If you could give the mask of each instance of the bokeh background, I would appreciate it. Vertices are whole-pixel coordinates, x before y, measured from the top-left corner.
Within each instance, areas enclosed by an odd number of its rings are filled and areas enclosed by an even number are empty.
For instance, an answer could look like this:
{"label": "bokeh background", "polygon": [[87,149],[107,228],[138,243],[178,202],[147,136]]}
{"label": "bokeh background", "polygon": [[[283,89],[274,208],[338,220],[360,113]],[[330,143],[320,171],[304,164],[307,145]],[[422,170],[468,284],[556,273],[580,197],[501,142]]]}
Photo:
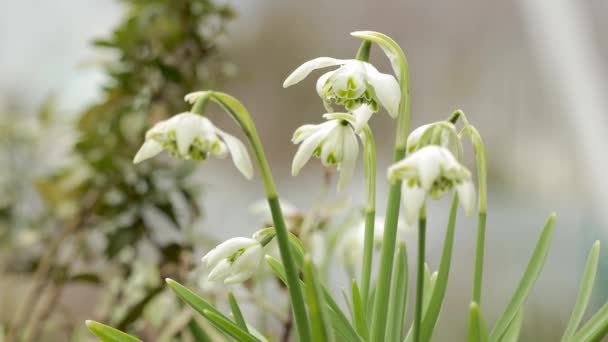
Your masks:
{"label": "bokeh background", "polygon": [[[544,271],[527,303],[523,341],[557,341],[568,319],[588,250],[595,239],[604,240],[608,233],[608,185],[605,180],[608,144],[608,3],[604,1],[547,0],[430,2],[413,0],[373,1],[245,1],[229,2],[237,14],[218,43],[228,76],[220,88],[242,100],[255,118],[282,197],[304,210],[311,207],[324,173],[319,162],[311,161],[297,179],[290,176],[290,161],[297,147],[290,143],[291,134],[301,124],[318,122],[324,110],[314,90],[314,76],[296,87],[282,89],[282,81],[298,64],[318,56],[349,58],[355,54],[359,42],[348,35],[351,31],[369,29],[389,34],[403,47],[409,60],[412,95],[412,126],[446,118],[455,109],[463,109],[482,135],[487,148],[489,168],[489,202],[483,307],[490,322],[497,318],[515,288],[546,217],[554,210],[559,215],[554,240]],[[46,206],[31,180],[53,172],[71,159],[71,146],[79,136],[73,125],[80,112],[103,97],[102,87],[108,76],[98,64],[117,56],[91,47],[92,39],[109,34],[125,14],[125,5],[115,0],[66,0],[58,2],[1,0],[0,9],[0,122],[12,130],[0,137],[2,152],[0,182],[6,207],[17,217],[1,229],[19,230],[22,225],[32,231],[27,217],[45,214]],[[193,227],[219,240],[256,231],[247,208],[264,195],[260,183],[243,179],[228,160],[203,162],[192,178],[205,187],[200,197],[205,214]],[[461,217],[457,228],[454,260],[446,302],[435,339],[439,341],[461,340],[466,327],[466,314],[472,276],[475,220]],[[382,112],[373,118],[379,157],[378,213],[384,213],[387,183],[381,180],[391,157],[394,122]],[[5,325],[26,291],[29,277],[7,272],[0,276],[0,321]],[[431,204],[429,264],[437,268],[448,202],[441,201]],[[95,292],[82,285],[71,294],[64,292],[61,302],[80,322],[93,312]],[[597,287],[590,312],[607,299],[608,267],[603,251]],[[359,166],[355,179],[343,192],[357,205],[363,202],[363,171]],[[37,121],[39,111],[51,96],[54,103],[54,122],[43,126]],[[388,62],[378,49],[372,50],[372,62],[388,73]],[[218,115],[213,118],[226,130],[237,133],[230,119]],[[1,252],[3,267],[11,259]]]}

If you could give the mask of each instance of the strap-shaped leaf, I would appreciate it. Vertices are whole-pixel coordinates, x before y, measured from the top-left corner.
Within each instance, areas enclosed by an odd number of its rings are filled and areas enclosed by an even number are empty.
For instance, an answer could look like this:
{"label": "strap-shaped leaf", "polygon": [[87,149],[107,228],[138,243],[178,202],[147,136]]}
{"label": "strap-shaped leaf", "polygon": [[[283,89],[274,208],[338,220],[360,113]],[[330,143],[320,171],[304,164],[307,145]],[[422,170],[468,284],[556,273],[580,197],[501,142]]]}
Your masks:
{"label": "strap-shaped leaf", "polygon": [[313,341],[333,341],[333,335],[329,327],[329,325],[324,298],[320,284],[317,279],[312,261],[308,254],[304,259],[303,270],[306,283],[305,294],[306,292],[306,300],[308,304],[308,311],[309,315]]}
{"label": "strap-shaped leaf", "polygon": [[[230,322],[235,327],[240,330],[242,334],[246,335],[253,339],[253,341],[260,341],[248,332],[239,327],[235,324],[231,322],[229,318],[224,315],[211,304],[187,288],[172,279],[165,279],[168,285],[178,296],[181,299],[202,315],[209,319],[210,322],[219,329],[232,336],[234,336],[233,330],[227,331],[225,321]],[[212,319],[209,317],[219,317],[221,320]],[[204,314],[211,311],[212,315]]]}
{"label": "strap-shaped leaf", "polygon": [[247,332],[249,332],[248,329],[247,324],[243,316],[238,303],[232,292],[229,292],[228,296],[230,305],[231,307],[233,317],[236,324],[242,329]]}
{"label": "strap-shaped leaf", "polygon": [[489,340],[487,327],[480,310],[479,306],[475,302],[471,302],[469,310],[469,322],[467,342],[488,342]]}
{"label": "strap-shaped leaf", "polygon": [[275,274],[284,285],[287,285],[286,277],[284,268],[280,261],[273,257],[269,255],[266,255],[265,258],[266,261],[269,265]]}
{"label": "strap-shaped leaf", "polygon": [[569,341],[574,334],[579,325],[588,305],[591,296],[596,274],[598,264],[600,248],[600,242],[596,240],[589,253],[585,269],[582,278],[581,285],[573,311],[563,336],[562,341]]}
{"label": "strap-shaped leaf", "polygon": [[581,342],[594,341],[592,342],[599,341],[608,334],[608,302],[575,334],[571,341]]}
{"label": "strap-shaped leaf", "polygon": [[364,339],[368,338],[369,334],[366,316],[366,311],[362,301],[362,295],[360,291],[356,281],[354,279],[351,287],[352,307],[354,324],[357,331]]}
{"label": "strap-shaped leaf", "polygon": [[203,310],[202,314],[209,320],[214,323],[217,327],[240,342],[260,342],[260,340],[255,337],[242,329],[223,315],[219,315],[214,312],[210,310]]}
{"label": "strap-shaped leaf", "polygon": [[204,331],[204,329],[199,326],[195,319],[193,319],[189,322],[188,327],[189,329],[194,338],[197,342],[212,342],[212,338]]}
{"label": "strap-shaped leaf", "polygon": [[119,330],[115,329],[111,327],[95,321],[87,320],[86,323],[88,329],[97,337],[102,341],[107,342],[142,342],[142,341],[134,337]]}
{"label": "strap-shaped leaf", "polygon": [[507,330],[500,341],[501,342],[517,342],[519,338],[520,333],[523,320],[523,308],[518,311],[518,313],[512,321]]}
{"label": "strap-shaped leaf", "polygon": [[552,234],[554,230],[555,214],[549,215],[549,217],[538,240],[525,272],[513,296],[505,310],[496,323],[494,328],[490,336],[491,341],[495,341],[501,338],[514,318],[524,302],[541,272],[550,246]]}
{"label": "strap-shaped leaf", "polygon": [[402,341],[402,338],[408,298],[408,266],[406,245],[403,241],[398,248],[395,265],[395,275],[392,280],[390,295],[389,310],[388,319],[386,341]]}
{"label": "strap-shaped leaf", "polygon": [[436,282],[426,311],[421,326],[421,340],[424,341],[430,340],[440,313],[446,290],[450,270],[456,219],[458,204],[458,195],[454,193],[452,200],[447,228],[446,229],[444,244]]}

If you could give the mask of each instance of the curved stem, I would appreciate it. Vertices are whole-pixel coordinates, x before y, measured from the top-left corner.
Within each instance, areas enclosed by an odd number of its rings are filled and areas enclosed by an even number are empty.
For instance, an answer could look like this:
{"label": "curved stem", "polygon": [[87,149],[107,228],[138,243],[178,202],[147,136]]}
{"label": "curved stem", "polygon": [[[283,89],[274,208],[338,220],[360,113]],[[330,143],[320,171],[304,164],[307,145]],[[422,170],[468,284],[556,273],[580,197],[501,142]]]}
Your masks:
{"label": "curved stem", "polygon": [[300,342],[307,342],[311,341],[311,333],[305,304],[297,268],[292,254],[288,236],[288,231],[285,223],[271,171],[255,126],[252,121],[250,115],[243,105],[233,97],[224,93],[214,92],[210,92],[210,99],[219,104],[239,125],[243,130],[248,139],[260,171],[273,220],[281,257],[285,271],[288,289],[298,335]]}
{"label": "curved stem", "polygon": [[361,293],[363,306],[366,313],[369,295],[369,291],[371,279],[373,256],[374,238],[376,183],[376,159],[375,142],[370,128],[366,125],[363,129],[363,133],[365,137],[364,156],[366,183],[366,201],[365,224],[364,249],[362,264],[361,283]]}
{"label": "curved stem", "polygon": [[[372,318],[372,330],[371,341],[384,341],[387,321],[387,309],[389,300],[391,280],[393,269],[401,192],[401,180],[391,182],[388,200],[383,240],[381,251],[380,266],[376,287]],[[400,84],[400,99],[397,123],[396,139],[394,150],[394,162],[399,161],[405,157],[407,138],[409,130],[410,106],[409,71],[409,66],[404,53],[397,43],[389,37],[381,33],[369,31],[351,32],[352,36],[378,44],[389,59]]]}
{"label": "curved stem", "polygon": [[426,210],[424,206],[420,211],[418,226],[418,248],[417,271],[417,277],[416,294],[413,327],[414,342],[420,342],[420,329],[423,303],[424,277],[425,253],[426,227]]}
{"label": "curved stem", "polygon": [[479,188],[478,193],[479,200],[478,205],[478,215],[474,269],[474,274],[472,296],[472,301],[481,306],[481,300],[483,273],[483,268],[485,249],[485,238],[487,211],[487,163],[485,149],[481,136],[475,127],[470,124],[464,113],[460,110],[455,110],[448,120],[455,124],[459,118],[462,118],[464,125],[463,133],[468,134],[475,150],[477,167],[478,185]]}

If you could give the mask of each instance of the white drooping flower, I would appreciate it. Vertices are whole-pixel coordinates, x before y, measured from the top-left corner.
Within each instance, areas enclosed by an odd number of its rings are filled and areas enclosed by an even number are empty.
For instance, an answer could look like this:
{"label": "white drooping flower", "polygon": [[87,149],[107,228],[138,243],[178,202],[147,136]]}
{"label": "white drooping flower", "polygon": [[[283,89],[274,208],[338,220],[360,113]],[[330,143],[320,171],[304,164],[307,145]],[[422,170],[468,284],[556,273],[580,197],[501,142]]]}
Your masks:
{"label": "white drooping flower", "polygon": [[354,110],[363,104],[367,104],[376,112],[381,104],[393,118],[397,117],[400,98],[400,87],[394,76],[388,74],[380,73],[374,66],[369,63],[353,59],[344,60],[327,57],[319,57],[303,64],[291,73],[284,82],[283,86],[288,87],[301,81],[313,71],[317,69],[333,66],[341,66],[337,69],[323,74],[317,81],[316,88],[319,95],[324,101],[329,110],[331,110],[331,102],[342,105],[349,111]]}
{"label": "white drooping flower", "polygon": [[[355,120],[335,119],[331,119],[323,123],[316,125],[309,124],[302,126],[296,130],[292,138],[292,142],[300,145],[294,157],[292,165],[292,175],[296,176],[303,167],[313,155],[321,159],[322,164],[326,166],[336,165],[340,172],[340,176],[338,184],[338,189],[342,189],[348,182],[352,178],[359,150],[359,144],[357,135],[354,130],[353,124],[355,124]],[[328,117],[327,113],[325,118],[331,118],[331,113]]]}
{"label": "white drooping flower", "polygon": [[457,159],[461,159],[462,155],[462,145],[454,124],[448,121],[440,121],[424,125],[423,125],[413,130],[409,135],[407,141],[407,152],[411,153],[427,145],[437,145],[447,148]]}
{"label": "white drooping flower", "polygon": [[[338,260],[343,264],[353,270],[360,266],[364,251],[365,231],[365,221],[361,220],[351,227],[347,229],[343,236],[338,243],[336,248]],[[379,250],[382,244],[384,236],[384,229],[385,221],[384,217],[376,217],[374,224],[374,235],[373,242],[374,250]],[[402,220],[398,220],[396,241],[405,241],[407,236],[414,231]]]}
{"label": "white drooping flower", "polygon": [[389,167],[388,176],[391,181],[398,179],[402,179],[402,198],[406,211],[407,222],[411,224],[424,204],[428,194],[434,199],[438,199],[453,188],[457,191],[460,200],[465,212],[469,217],[474,212],[475,202],[475,191],[470,172],[467,168],[460,164],[449,150],[443,147],[435,145],[430,145],[421,148],[402,160]]}
{"label": "white drooping flower", "polygon": [[168,149],[172,155],[182,159],[204,160],[210,155],[220,158],[224,158],[230,153],[235,165],[245,177],[251,178],[253,174],[253,167],[246,147],[240,140],[216,127],[208,118],[192,113],[186,112],[174,116],[169,119],[158,122],[146,133],[145,141],[134,158],[134,164],[155,156],[164,149]]}
{"label": "white drooping flower", "polygon": [[237,237],[225,241],[206,254],[202,259],[203,264],[209,272],[208,277],[208,281],[222,281],[226,284],[234,284],[243,282],[253,276],[262,262],[263,261],[264,251],[262,244],[256,239],[241,237]]}

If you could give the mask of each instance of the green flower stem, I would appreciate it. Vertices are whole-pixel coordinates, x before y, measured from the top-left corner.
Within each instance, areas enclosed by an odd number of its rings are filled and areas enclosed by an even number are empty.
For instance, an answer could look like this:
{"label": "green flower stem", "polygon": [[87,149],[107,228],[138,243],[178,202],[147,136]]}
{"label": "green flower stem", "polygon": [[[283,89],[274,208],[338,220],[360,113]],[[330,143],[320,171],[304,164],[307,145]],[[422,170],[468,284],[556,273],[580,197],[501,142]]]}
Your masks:
{"label": "green flower stem", "polygon": [[481,300],[485,246],[485,239],[487,208],[487,163],[485,149],[481,136],[475,127],[470,124],[464,113],[460,110],[456,110],[450,117],[448,121],[456,123],[458,118],[462,118],[465,126],[463,132],[469,135],[472,143],[475,150],[476,156],[478,179],[478,215],[475,258],[474,265],[474,275],[473,284],[472,301],[481,306]]}
{"label": "green flower stem", "polygon": [[248,139],[260,171],[273,220],[281,257],[285,271],[288,288],[298,335],[300,342],[307,342],[311,341],[311,332],[302,290],[300,283],[298,272],[291,250],[289,240],[289,234],[287,229],[279,202],[271,171],[268,163],[260,140],[255,127],[248,112],[242,104],[232,96],[223,93],[215,92],[209,92],[209,98],[219,104],[237,123],[243,130]]}
{"label": "green flower stem", "polygon": [[[381,250],[380,265],[376,286],[372,316],[372,328],[371,341],[384,341],[387,323],[388,306],[396,243],[397,228],[401,193],[401,181],[393,181],[390,187],[387,208],[383,241]],[[409,71],[408,63],[404,53],[397,43],[389,37],[381,33],[370,31],[359,31],[350,34],[355,37],[378,44],[389,59],[400,85],[401,94],[397,122],[396,140],[394,150],[394,162],[399,161],[405,157],[407,137],[409,130],[410,106]]]}
{"label": "green flower stem", "polygon": [[357,53],[356,58],[358,60],[365,61],[366,63],[369,59],[370,51],[372,42],[368,40],[364,40],[361,44]]}
{"label": "green flower stem", "polygon": [[375,142],[370,128],[366,125],[362,131],[365,137],[364,156],[366,188],[365,236],[364,237],[364,250],[362,263],[361,284],[361,293],[364,312],[367,312],[367,307],[369,296],[369,291],[371,279],[373,257],[374,237],[376,186],[376,159]]}
{"label": "green flower stem", "polygon": [[[369,292],[371,277],[373,259],[375,212],[376,186],[376,159],[375,142],[370,126],[366,125],[361,129],[365,140],[364,145],[364,164],[366,188],[365,228],[364,239],[364,249],[361,272],[361,300],[363,308],[363,312],[367,312],[367,306],[369,299]],[[356,56],[356,59],[366,62],[369,60],[371,46],[372,42],[368,40],[364,40],[361,44]]]}
{"label": "green flower stem", "polygon": [[424,276],[425,254],[426,226],[426,211],[424,206],[420,211],[418,223],[418,249],[417,272],[417,280],[415,304],[414,314],[413,329],[414,342],[420,342],[420,329],[423,305],[423,300]]}

